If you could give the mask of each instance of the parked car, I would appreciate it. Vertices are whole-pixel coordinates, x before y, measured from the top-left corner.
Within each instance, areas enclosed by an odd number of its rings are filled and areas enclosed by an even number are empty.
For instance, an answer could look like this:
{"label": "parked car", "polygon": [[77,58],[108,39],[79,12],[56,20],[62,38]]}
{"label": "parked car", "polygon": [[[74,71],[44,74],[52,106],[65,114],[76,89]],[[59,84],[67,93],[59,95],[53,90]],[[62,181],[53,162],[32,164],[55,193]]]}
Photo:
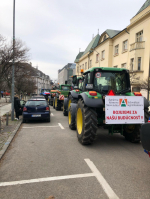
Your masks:
{"label": "parked car", "polygon": [[38,98],[40,99],[36,98],[35,100],[34,98],[32,99],[31,97],[31,99],[27,101],[23,109],[23,122],[26,122],[30,120],[44,120],[48,122],[50,122],[50,109],[48,104],[46,100],[41,98],[42,99]]}
{"label": "parked car", "polygon": [[3,92],[3,96],[10,96],[10,92],[6,91],[7,92]]}
{"label": "parked car", "polygon": [[38,95],[36,96],[32,96],[31,99],[45,99],[46,100],[44,96]]}

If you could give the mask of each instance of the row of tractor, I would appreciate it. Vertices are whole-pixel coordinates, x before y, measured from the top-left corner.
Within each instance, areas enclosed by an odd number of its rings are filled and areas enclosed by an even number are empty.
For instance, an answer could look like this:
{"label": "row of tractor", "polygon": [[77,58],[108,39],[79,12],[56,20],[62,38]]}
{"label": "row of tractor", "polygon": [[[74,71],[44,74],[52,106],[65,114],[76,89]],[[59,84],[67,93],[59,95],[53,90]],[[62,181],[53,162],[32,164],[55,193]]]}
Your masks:
{"label": "row of tractor", "polygon": [[48,100],[50,105],[57,110],[63,109],[63,115],[68,117],[68,123],[71,130],[76,130],[78,139],[80,143],[84,145],[93,143],[97,136],[97,129],[102,126],[104,129],[108,129],[109,134],[119,133],[124,136],[126,140],[134,143],[140,141],[140,133],[141,125],[148,122],[149,118],[149,114],[148,110],[149,104],[146,98],[141,95],[141,93],[137,92],[132,93],[131,89],[129,71],[123,68],[115,68],[93,67],[84,72],[82,71],[81,76],[72,76],[73,88],[69,85],[60,85],[59,89],[55,90],[51,90],[50,95]]}

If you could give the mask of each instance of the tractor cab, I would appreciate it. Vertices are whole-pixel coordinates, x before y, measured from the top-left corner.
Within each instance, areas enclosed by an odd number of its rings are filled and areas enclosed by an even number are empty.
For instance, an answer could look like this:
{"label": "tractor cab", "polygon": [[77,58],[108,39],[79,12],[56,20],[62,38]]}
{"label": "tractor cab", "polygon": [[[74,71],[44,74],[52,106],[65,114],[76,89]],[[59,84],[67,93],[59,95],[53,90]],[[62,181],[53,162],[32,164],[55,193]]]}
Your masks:
{"label": "tractor cab", "polygon": [[72,76],[72,80],[73,78],[72,82],[74,86],[74,89],[78,89],[82,91],[83,89],[84,76],[80,76],[78,77],[77,75],[73,75],[75,76]]}
{"label": "tractor cab", "polygon": [[101,94],[101,95],[105,95],[110,94],[110,90],[114,95],[126,94],[124,93],[131,92],[130,86],[130,82],[129,71],[125,69],[117,68],[91,68],[84,73],[85,78],[85,82],[83,87],[85,92],[90,90],[95,91]]}

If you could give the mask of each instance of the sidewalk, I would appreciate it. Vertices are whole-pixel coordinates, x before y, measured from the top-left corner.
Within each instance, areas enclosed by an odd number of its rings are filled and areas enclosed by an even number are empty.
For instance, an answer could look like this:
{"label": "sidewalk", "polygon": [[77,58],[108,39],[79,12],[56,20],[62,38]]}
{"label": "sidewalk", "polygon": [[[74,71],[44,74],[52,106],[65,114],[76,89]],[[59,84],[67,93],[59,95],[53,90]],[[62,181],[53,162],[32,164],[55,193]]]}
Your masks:
{"label": "sidewalk", "polygon": [[0,108],[0,117],[6,114],[6,113],[11,111],[11,103],[8,104],[1,107]]}

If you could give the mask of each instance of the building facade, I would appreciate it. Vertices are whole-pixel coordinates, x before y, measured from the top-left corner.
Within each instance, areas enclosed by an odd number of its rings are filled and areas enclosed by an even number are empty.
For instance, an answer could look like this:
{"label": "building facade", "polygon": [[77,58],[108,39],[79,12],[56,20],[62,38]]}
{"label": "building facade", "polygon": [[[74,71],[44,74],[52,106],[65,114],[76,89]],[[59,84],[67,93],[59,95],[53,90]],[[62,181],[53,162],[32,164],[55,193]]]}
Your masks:
{"label": "building facade", "polygon": [[41,93],[41,89],[44,89],[42,88],[46,89],[50,89],[50,83],[51,85],[50,77],[49,76],[45,74],[41,71],[36,68],[35,71],[35,73],[34,78],[36,83],[36,87],[37,87],[35,91],[36,94],[40,94]]}
{"label": "building facade", "polygon": [[[147,80],[149,76],[150,54],[150,0],[147,0],[141,8],[134,17],[130,20],[130,24],[122,30],[111,30],[109,29],[105,31],[100,35],[96,35],[89,44],[84,52],[80,52],[77,56],[75,61],[76,65],[76,73],[80,76],[80,68],[85,70],[92,67],[112,67],[125,68],[130,70],[130,74],[136,74],[136,78],[138,76],[141,80],[132,82],[132,91],[139,91],[140,89],[138,85],[139,81]],[[147,98],[147,93],[145,90],[141,90],[142,94]]]}
{"label": "building facade", "polygon": [[67,81],[67,84],[72,84],[72,80],[71,76],[75,75],[76,73],[76,64],[72,63],[69,63],[61,69],[58,70],[58,83],[61,84],[65,84],[65,81]]}

